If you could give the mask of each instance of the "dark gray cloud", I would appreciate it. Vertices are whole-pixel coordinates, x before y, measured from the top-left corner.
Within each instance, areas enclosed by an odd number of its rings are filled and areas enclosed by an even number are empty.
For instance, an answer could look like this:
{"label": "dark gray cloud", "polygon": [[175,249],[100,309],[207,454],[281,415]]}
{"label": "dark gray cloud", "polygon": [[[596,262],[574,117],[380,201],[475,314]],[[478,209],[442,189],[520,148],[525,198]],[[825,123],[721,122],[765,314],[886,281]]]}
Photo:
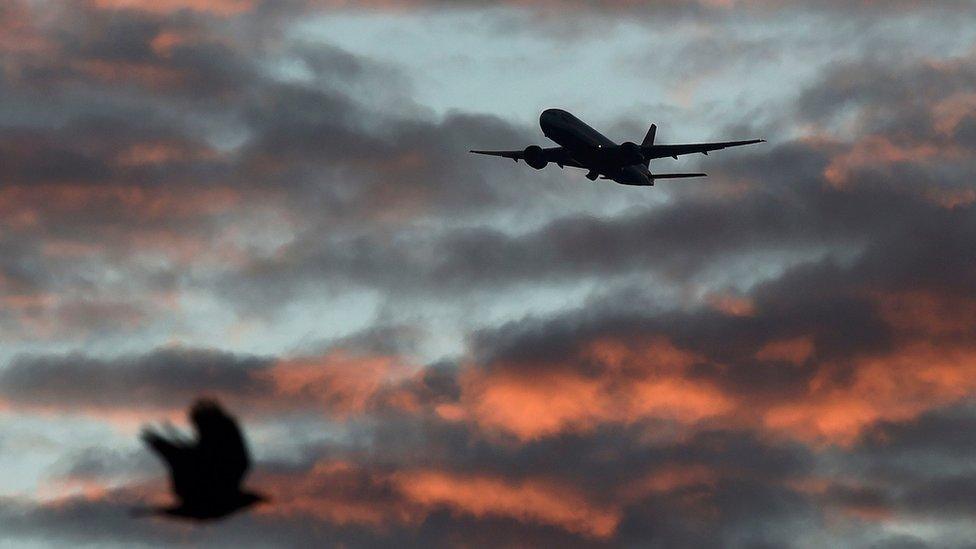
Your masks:
{"label": "dark gray cloud", "polygon": [[142,356],[130,356],[107,360],[93,359],[80,354],[26,357],[13,360],[0,374],[0,385],[4,400],[25,406],[53,407],[59,409],[98,409],[153,408],[178,409],[201,393],[241,392],[246,393],[260,389],[251,373],[269,367],[269,360],[257,357],[237,356],[229,353],[180,349],[162,349]]}
{"label": "dark gray cloud", "polygon": [[[0,119],[0,272],[4,301],[0,321],[10,337],[39,340],[97,334],[132,335],[172,329],[173,303],[181,293],[228,286],[214,277],[270,250],[296,232],[317,239],[407,224],[415,220],[481,216],[524,202],[507,179],[517,172],[509,165],[478,165],[464,150],[477,140],[486,145],[527,141],[526,130],[491,116],[457,113],[438,119],[412,103],[410,81],[402,70],[327,45],[285,41],[279,34],[260,41],[247,24],[192,10],[178,12],[100,9],[95,4],[63,4],[43,18],[40,9],[19,1],[5,12],[7,24],[30,35],[22,48],[6,47]],[[112,294],[117,306],[92,315],[102,294]],[[276,73],[277,65],[299,67],[300,78]],[[254,13],[252,22],[259,27],[263,16]],[[125,272],[124,281],[106,272]]]}
{"label": "dark gray cloud", "polygon": [[[436,233],[426,229],[363,233],[344,238],[322,238],[311,232],[275,257],[255,263],[245,277],[257,294],[261,287],[281,288],[311,280],[340,280],[378,288],[425,292],[455,292],[650,272],[679,280],[707,276],[712,269],[746,253],[816,253],[831,249],[846,255],[864,249],[878,270],[888,260],[915,283],[934,256],[908,264],[915,246],[920,254],[938,253],[964,268],[945,272],[966,272],[970,254],[949,240],[965,241],[971,216],[973,156],[963,140],[970,116],[960,96],[974,80],[967,57],[934,67],[926,63],[885,69],[870,62],[837,68],[803,94],[798,107],[800,118],[825,122],[846,111],[858,115],[858,135],[830,141],[805,138],[705,163],[725,181],[745,181],[745,189],[724,197],[675,192],[682,199],[663,207],[639,210],[607,218],[580,215],[556,219],[538,229],[517,235],[484,226]],[[943,240],[953,249],[938,250],[925,236]],[[890,80],[925,83],[914,85],[888,86]]]}

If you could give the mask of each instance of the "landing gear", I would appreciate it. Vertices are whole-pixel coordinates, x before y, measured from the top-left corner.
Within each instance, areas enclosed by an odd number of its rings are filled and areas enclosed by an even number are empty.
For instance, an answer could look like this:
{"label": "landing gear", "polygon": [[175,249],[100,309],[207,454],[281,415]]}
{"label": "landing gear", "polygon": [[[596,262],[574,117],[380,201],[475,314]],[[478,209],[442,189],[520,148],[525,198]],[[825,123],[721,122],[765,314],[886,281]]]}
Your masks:
{"label": "landing gear", "polygon": [[600,173],[594,170],[589,172],[586,176],[589,180],[594,181],[598,179],[600,175]]}

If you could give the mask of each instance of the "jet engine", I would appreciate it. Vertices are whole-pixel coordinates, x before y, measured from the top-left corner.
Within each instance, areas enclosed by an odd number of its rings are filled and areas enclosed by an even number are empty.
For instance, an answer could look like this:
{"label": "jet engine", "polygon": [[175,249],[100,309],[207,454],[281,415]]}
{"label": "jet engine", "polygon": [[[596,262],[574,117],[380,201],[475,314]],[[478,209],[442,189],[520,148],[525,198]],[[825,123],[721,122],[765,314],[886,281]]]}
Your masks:
{"label": "jet engine", "polygon": [[619,156],[618,161],[623,165],[628,165],[643,164],[645,160],[640,146],[633,142],[625,142],[618,147],[618,152]]}
{"label": "jet engine", "polygon": [[544,157],[544,153],[542,147],[535,145],[530,145],[524,151],[524,158],[526,163],[533,168],[540,170],[547,166],[548,162]]}

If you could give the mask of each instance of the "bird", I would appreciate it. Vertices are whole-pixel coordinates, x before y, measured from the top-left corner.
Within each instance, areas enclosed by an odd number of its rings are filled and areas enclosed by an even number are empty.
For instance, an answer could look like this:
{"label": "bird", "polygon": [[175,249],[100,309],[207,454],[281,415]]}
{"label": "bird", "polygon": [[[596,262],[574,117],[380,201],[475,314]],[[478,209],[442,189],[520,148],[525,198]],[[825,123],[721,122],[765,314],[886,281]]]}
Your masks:
{"label": "bird", "polygon": [[231,416],[213,399],[199,399],[189,408],[189,419],[196,431],[196,441],[185,439],[170,425],[165,425],[165,435],[150,427],[142,429],[141,440],[168,466],[172,491],[177,501],[173,506],[148,509],[148,514],[165,516],[171,518],[204,521],[221,519],[257,504],[269,501],[268,497],[259,493],[242,490],[242,483],[250,467],[250,459],[246,442],[236,420]]}

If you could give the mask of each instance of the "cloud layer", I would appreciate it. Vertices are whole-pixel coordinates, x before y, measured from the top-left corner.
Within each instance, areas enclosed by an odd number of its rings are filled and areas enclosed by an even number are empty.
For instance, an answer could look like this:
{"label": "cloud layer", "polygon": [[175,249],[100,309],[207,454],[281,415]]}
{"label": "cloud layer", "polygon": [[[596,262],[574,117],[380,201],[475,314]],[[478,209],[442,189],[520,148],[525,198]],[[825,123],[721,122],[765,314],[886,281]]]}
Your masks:
{"label": "cloud layer", "polygon": [[[976,342],[976,61],[971,44],[944,55],[890,59],[867,37],[843,57],[787,84],[766,86],[763,114],[689,97],[659,98],[677,127],[692,110],[720,119],[718,133],[769,133],[770,144],[702,159],[708,181],[638,190],[593,185],[574,174],[478,159],[464,153],[470,147],[517,147],[540,139],[524,122],[468,106],[440,114],[425,105],[422,62],[402,66],[299,33],[303,19],[348,15],[397,18],[446,10],[564,46],[565,29],[596,18],[622,24],[636,17],[713,29],[712,40],[689,43],[682,51],[760,71],[766,59],[751,52],[790,45],[791,13],[839,24],[856,16],[916,22],[905,43],[925,43],[935,20],[963,12],[965,2],[575,2],[569,16],[549,1],[492,6],[434,2],[93,1],[40,3],[15,0],[0,7],[0,338],[0,531],[14,542],[234,546],[668,546],[964,546],[972,539],[974,412]],[[173,419],[199,394],[216,395],[243,418],[258,459],[251,483],[274,496],[274,505],[207,529],[131,519],[128,507],[161,497],[163,472],[138,447],[133,432],[143,422]],[[758,20],[779,30],[746,49],[732,37]],[[547,63],[562,63],[558,53],[539,51]]]}

